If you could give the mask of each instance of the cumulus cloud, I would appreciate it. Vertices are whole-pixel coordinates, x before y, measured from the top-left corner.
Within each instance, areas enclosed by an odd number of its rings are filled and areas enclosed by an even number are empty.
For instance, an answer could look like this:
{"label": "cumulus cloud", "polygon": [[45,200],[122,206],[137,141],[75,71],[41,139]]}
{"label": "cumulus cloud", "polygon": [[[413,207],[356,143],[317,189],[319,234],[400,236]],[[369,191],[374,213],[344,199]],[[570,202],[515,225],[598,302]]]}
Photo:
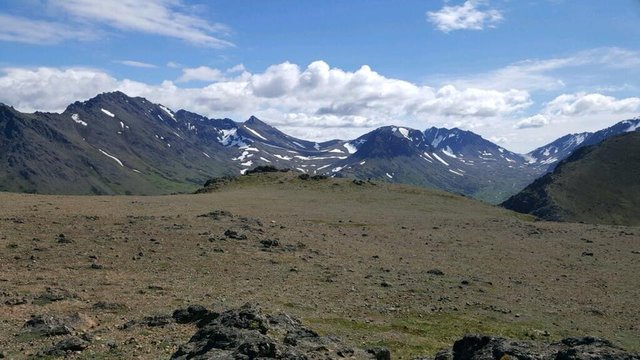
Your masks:
{"label": "cumulus cloud", "polygon": [[77,100],[83,100],[102,92],[114,90],[118,85],[118,81],[107,74],[98,70],[86,68],[61,69],[41,67],[32,69],[28,68],[3,68],[4,76],[0,77],[0,101],[24,111],[48,110],[53,111],[61,111],[69,104]]}
{"label": "cumulus cloud", "polygon": [[205,66],[201,66],[194,68],[186,68],[182,69],[182,74],[177,80],[178,82],[199,81],[206,81],[210,82],[217,81],[224,79],[224,73],[218,69],[212,68]]}
{"label": "cumulus cloud", "polygon": [[640,98],[633,97],[618,99],[614,97],[596,93],[588,93],[581,92],[572,94],[562,94],[545,104],[540,114],[535,115],[518,121],[513,127],[517,129],[538,128],[546,126],[556,122],[571,120],[575,122],[586,117],[592,117],[595,115],[606,116],[608,117],[612,115],[623,117],[639,113],[640,111]]}
{"label": "cumulus cloud", "polygon": [[533,116],[523,119],[517,122],[514,126],[517,129],[533,128],[537,128],[542,127],[549,124],[550,120],[544,115],[538,114]]}
{"label": "cumulus cloud", "polygon": [[130,60],[119,60],[113,62],[132,67],[141,68],[156,68],[157,66],[153,64],[142,62]]}
{"label": "cumulus cloud", "polygon": [[487,27],[495,27],[503,18],[501,11],[490,8],[486,5],[487,1],[479,0],[467,0],[462,5],[454,6],[445,6],[438,11],[431,12],[427,12],[427,17],[428,21],[435,25],[438,30],[446,33],[457,30],[482,30]]}
{"label": "cumulus cloud", "polygon": [[83,29],[76,29],[64,24],[55,22],[37,20],[4,14],[0,14],[0,40],[6,41],[48,45],[56,44],[65,40],[87,40],[95,38],[93,34]]}
{"label": "cumulus cloud", "polygon": [[480,120],[504,117],[526,108],[531,104],[529,93],[517,90],[501,91],[473,88],[460,88],[450,85],[434,88],[383,76],[365,65],[355,71],[347,71],[332,67],[324,61],[316,61],[304,68],[288,62],[271,66],[261,73],[251,73],[239,67],[224,71],[203,67],[184,70],[181,80],[206,78],[213,83],[200,87],[181,87],[169,80],[157,86],[125,79],[116,79],[103,71],[91,69],[60,69],[52,68],[22,69],[14,68],[4,69],[4,75],[0,76],[0,101],[13,105],[24,111],[40,110],[61,111],[71,102],[92,97],[101,92],[119,90],[133,96],[141,96],[177,109],[182,108],[213,117],[232,117],[240,120],[254,114],[284,129],[298,128],[298,132],[314,133],[316,139],[328,134],[331,128],[344,130],[370,128],[391,123],[425,126],[425,119],[448,119],[460,126],[465,124],[471,126]]}
{"label": "cumulus cloud", "polygon": [[640,98],[634,97],[619,99],[601,94],[597,93],[581,93],[572,94],[563,94],[557,97],[546,105],[546,111],[551,114],[558,116],[576,116],[599,113],[623,113],[636,112],[640,111]]}

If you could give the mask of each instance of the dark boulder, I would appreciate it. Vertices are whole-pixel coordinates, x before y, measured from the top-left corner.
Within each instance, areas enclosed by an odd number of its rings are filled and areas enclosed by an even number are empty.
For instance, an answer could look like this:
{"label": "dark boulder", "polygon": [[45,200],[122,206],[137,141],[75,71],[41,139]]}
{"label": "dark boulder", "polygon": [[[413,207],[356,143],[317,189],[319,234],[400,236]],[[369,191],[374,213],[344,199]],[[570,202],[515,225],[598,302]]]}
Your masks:
{"label": "dark boulder", "polygon": [[47,315],[34,315],[23,325],[23,330],[32,333],[42,336],[54,336],[71,334],[73,328],[65,318]]}
{"label": "dark boulder", "polygon": [[199,305],[190,305],[186,308],[178,309],[173,312],[172,316],[175,321],[180,324],[193,323],[200,323],[204,321],[209,321],[213,320],[220,315],[213,313],[208,310],[203,306]]}
{"label": "dark boulder", "polygon": [[48,356],[65,356],[69,352],[75,352],[82,351],[89,346],[89,342],[85,340],[75,336],[71,336],[64,339],[60,341],[51,347],[41,352],[41,355]]}
{"label": "dark boulder", "polygon": [[507,359],[530,360],[594,360],[598,359],[609,360],[640,360],[640,354],[629,353],[615,346],[606,340],[590,337],[568,338],[556,343],[547,343],[532,341],[513,341],[497,337],[481,335],[467,335],[455,342],[451,350],[442,350],[435,356],[435,360],[496,360]]}
{"label": "dark boulder", "polygon": [[349,348],[335,338],[320,336],[315,332],[302,326],[300,321],[285,314],[280,314],[273,316],[266,316],[256,305],[246,304],[240,308],[223,312],[217,317],[205,323],[192,337],[188,343],[184,344],[173,354],[172,359],[279,359],[296,360],[319,359],[334,359],[346,357],[354,359],[389,359],[388,350],[382,349],[368,352],[364,350]]}

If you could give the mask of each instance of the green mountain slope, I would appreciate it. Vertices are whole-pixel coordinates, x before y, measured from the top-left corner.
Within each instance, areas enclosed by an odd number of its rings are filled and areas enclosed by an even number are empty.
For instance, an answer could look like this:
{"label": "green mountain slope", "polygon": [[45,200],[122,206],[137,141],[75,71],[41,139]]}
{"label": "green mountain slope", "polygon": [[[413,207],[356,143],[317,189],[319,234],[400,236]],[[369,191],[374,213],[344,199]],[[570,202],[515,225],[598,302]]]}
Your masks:
{"label": "green mountain slope", "polygon": [[640,133],[633,132],[610,138],[597,145],[579,149],[558,165],[554,171],[538,179],[518,194],[513,196],[503,203],[502,206],[523,213],[532,214],[544,219],[551,220],[624,225],[640,225]]}

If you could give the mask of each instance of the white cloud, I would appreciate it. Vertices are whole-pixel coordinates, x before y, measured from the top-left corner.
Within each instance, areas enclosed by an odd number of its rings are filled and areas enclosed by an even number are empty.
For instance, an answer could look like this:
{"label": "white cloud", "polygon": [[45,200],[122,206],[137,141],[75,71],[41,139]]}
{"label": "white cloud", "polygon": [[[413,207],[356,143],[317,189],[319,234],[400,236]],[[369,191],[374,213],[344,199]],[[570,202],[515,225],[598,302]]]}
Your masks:
{"label": "white cloud", "polygon": [[578,116],[601,113],[609,114],[616,113],[640,112],[640,98],[634,97],[619,99],[601,94],[597,93],[578,93],[574,94],[563,94],[557,97],[546,105],[545,111],[556,116]]}
{"label": "white cloud", "polygon": [[[189,7],[180,0],[46,0],[50,7],[46,10],[57,9],[62,11],[59,17],[70,15],[73,21],[57,22],[0,14],[0,40],[39,44],[52,44],[67,40],[84,40],[95,39],[100,31],[98,26],[115,29],[158,35],[175,38],[197,45],[214,48],[234,47],[233,43],[225,39],[230,31],[226,25],[210,22],[188,11]],[[34,9],[35,14],[40,9]]]}
{"label": "white cloud", "polygon": [[173,61],[168,61],[170,62],[167,62],[166,66],[170,68],[179,68],[180,66],[181,65]]}
{"label": "white cloud", "polygon": [[547,59],[531,59],[517,62],[496,70],[476,75],[469,75],[458,77],[444,76],[442,81],[464,87],[483,87],[501,90],[505,90],[514,88],[532,91],[556,91],[567,86],[575,76],[559,73],[571,69],[593,69],[584,71],[592,75],[601,75],[609,81],[612,71],[634,69],[640,68],[640,52],[614,47],[606,47],[582,51],[566,56]]}
{"label": "white cloud", "polygon": [[213,82],[223,80],[224,76],[223,72],[218,69],[212,68],[205,66],[201,66],[196,68],[186,68],[182,69],[182,74],[177,80],[178,82],[201,81]]}
{"label": "white cloud", "polygon": [[542,127],[549,124],[550,120],[544,115],[538,114],[533,116],[523,119],[517,122],[514,126],[516,129],[533,128],[537,128]]}
{"label": "white cloud", "polygon": [[0,68],[0,102],[14,106],[22,111],[62,111],[69,104],[77,100],[85,100],[102,92],[120,90],[132,96],[142,96],[175,109],[182,108],[215,118],[228,117],[241,121],[253,114],[292,135],[312,140],[326,140],[332,138],[353,138],[379,126],[393,124],[421,129],[431,126],[458,127],[474,131],[487,138],[502,141],[501,145],[515,151],[528,151],[569,132],[593,131],[637,115],[640,110],[640,97],[617,98],[597,93],[570,93],[558,96],[542,106],[538,114],[528,117],[522,115],[533,105],[529,92],[522,90],[496,90],[448,85],[432,87],[386,77],[365,66],[353,71],[336,68],[322,61],[316,61],[304,68],[292,63],[276,64],[259,73],[220,70],[223,79],[198,87],[183,87],[177,82],[165,81],[157,86],[127,79],[118,79],[101,70],[85,68]]}
{"label": "white cloud", "polygon": [[223,48],[233,46],[231,42],[220,38],[228,32],[228,28],[221,24],[211,23],[200,17],[188,13],[185,6],[181,0],[113,0],[106,1],[100,0],[48,0],[53,4],[75,17],[84,21],[95,21],[107,26],[119,29],[166,36],[183,40],[191,43],[214,48]]}
{"label": "white cloud", "polygon": [[228,74],[229,73],[241,73],[247,70],[243,64],[238,64],[226,70]]}
{"label": "white cloud", "polygon": [[141,68],[157,68],[157,66],[153,64],[142,62],[130,60],[119,60],[113,62],[132,67]]}
{"label": "white cloud", "polygon": [[587,93],[581,92],[570,94],[562,94],[545,104],[545,105],[540,113],[516,122],[514,128],[519,129],[540,128],[552,125],[569,124],[579,125],[584,119],[588,118],[592,123],[594,118],[617,118],[621,120],[640,113],[640,98],[633,97],[618,99],[614,97],[596,93]]}
{"label": "white cloud", "polygon": [[107,74],[98,70],[85,68],[61,69],[41,67],[33,69],[25,68],[3,68],[4,76],[0,77],[0,101],[13,106],[22,111],[31,111],[42,110],[61,111],[69,104],[77,100],[87,99],[99,93],[115,89],[118,85],[118,81]]}
{"label": "white cloud", "polygon": [[503,20],[503,14],[498,10],[489,8],[485,5],[488,1],[478,0],[467,0],[462,5],[454,6],[445,6],[438,11],[432,12],[427,12],[427,17],[428,21],[434,24],[438,30],[446,33],[457,30],[482,30],[487,27],[495,27],[499,22]]}
{"label": "white cloud", "polygon": [[454,121],[457,126],[473,127],[482,121],[508,116],[529,106],[531,101],[526,91],[511,90],[503,92],[476,88],[459,88],[449,85],[438,88],[417,85],[410,82],[384,77],[365,65],[353,72],[331,67],[323,61],[317,61],[302,69],[298,65],[287,62],[271,66],[261,73],[237,72],[240,68],[224,72],[204,67],[185,70],[182,80],[207,77],[212,82],[207,86],[183,88],[168,80],[159,85],[151,85],[126,79],[119,80],[102,71],[89,69],[64,69],[48,68],[28,69],[4,68],[4,75],[0,75],[0,101],[13,105],[22,110],[61,111],[71,102],[92,97],[101,92],[120,90],[132,96],[142,96],[176,109],[183,108],[212,117],[231,117],[240,120],[254,114],[284,129],[298,129],[294,133],[314,134],[310,138],[321,139],[340,130],[344,134],[392,123],[420,128],[425,127],[427,122]]}
{"label": "white cloud", "polygon": [[76,29],[64,24],[53,22],[36,20],[4,14],[0,14],[0,40],[5,41],[18,42],[34,44],[52,45],[65,40],[86,40],[94,38],[94,35],[87,31],[82,29]]}

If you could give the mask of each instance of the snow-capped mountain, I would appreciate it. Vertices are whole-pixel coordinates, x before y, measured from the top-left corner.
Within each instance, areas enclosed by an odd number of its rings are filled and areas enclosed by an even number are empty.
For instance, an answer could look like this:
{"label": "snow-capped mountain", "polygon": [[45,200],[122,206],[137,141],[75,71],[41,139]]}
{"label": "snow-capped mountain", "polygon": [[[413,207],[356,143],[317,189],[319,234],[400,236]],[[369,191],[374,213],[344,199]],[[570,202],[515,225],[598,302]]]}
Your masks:
{"label": "snow-capped mountain", "polygon": [[212,177],[241,174],[259,165],[271,165],[316,175],[359,178],[435,187],[493,202],[504,200],[543,174],[578,147],[598,142],[610,136],[640,128],[640,119],[629,120],[595,133],[568,135],[526,155],[513,153],[471,132],[458,129],[431,128],[424,131],[397,126],[387,126],[376,129],[353,140],[335,140],[319,143],[293,138],[253,116],[243,123],[228,119],[212,119],[184,110],[175,111],[140,97],[130,97],[120,92],[101,94],[87,101],[73,103],[62,113],[22,113],[0,103],[0,190],[26,192],[73,194],[157,194],[191,191]]}
{"label": "snow-capped mountain", "polygon": [[494,163],[502,163],[506,166],[519,167],[524,165],[526,161],[522,155],[511,152],[491,142],[472,132],[463,130],[456,128],[450,129],[433,127],[425,131],[425,135],[428,142],[436,149],[450,156],[457,157],[466,161],[464,162],[483,163],[487,164]]}
{"label": "snow-capped mountain", "polygon": [[383,179],[387,181],[434,187],[479,198],[488,201],[494,202],[517,191],[539,175],[539,170],[527,167],[522,157],[507,151],[475,134],[457,129],[429,129],[423,132],[418,130],[395,126],[387,126],[375,130],[351,142],[358,149],[352,156],[337,163],[332,169],[338,176]]}
{"label": "snow-capped mountain", "polygon": [[608,128],[592,133],[588,132],[566,135],[525,155],[530,165],[535,166],[539,166],[548,170],[553,170],[558,163],[569,156],[577,149],[587,146],[597,144],[610,137],[622,134],[628,132],[637,131],[640,127],[640,118],[622,121]]}

